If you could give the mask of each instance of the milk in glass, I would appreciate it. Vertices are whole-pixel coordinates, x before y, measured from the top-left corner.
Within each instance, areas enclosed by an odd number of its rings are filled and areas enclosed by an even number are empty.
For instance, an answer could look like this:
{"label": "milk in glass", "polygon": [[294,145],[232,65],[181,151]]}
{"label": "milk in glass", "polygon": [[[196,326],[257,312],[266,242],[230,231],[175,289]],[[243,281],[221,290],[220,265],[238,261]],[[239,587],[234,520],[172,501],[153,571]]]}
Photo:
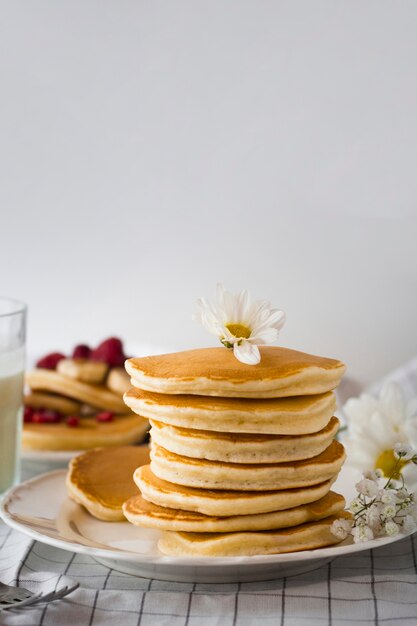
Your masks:
{"label": "milk in glass", "polygon": [[19,454],[22,418],[23,381],[24,361],[24,346],[12,351],[0,353],[0,494],[6,490],[17,481],[18,475]]}

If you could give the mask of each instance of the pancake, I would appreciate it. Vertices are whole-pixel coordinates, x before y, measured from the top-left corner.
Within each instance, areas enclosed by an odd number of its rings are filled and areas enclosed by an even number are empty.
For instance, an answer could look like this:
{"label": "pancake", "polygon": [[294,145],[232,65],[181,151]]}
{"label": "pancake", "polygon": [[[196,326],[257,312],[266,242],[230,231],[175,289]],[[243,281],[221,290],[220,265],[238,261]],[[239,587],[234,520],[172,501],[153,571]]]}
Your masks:
{"label": "pancake", "polygon": [[336,417],[332,417],[327,426],[316,434],[291,436],[225,433],[203,430],[193,430],[176,427],[152,420],[150,422],[152,427],[150,432],[153,442],[169,451],[179,455],[210,460],[235,463],[275,463],[302,460],[316,456],[322,453],[330,444],[338,430],[340,423]]}
{"label": "pancake", "polygon": [[151,446],[151,469],[154,474],[163,480],[188,486],[209,489],[252,490],[252,491],[286,489],[313,485],[330,479],[338,473],[345,459],[344,447],[338,441],[333,441],[329,447],[321,454],[311,459],[286,463],[266,464],[247,464],[227,463],[198,459],[177,455],[168,451],[153,442]]}
{"label": "pancake", "polygon": [[106,386],[112,391],[117,394],[122,396],[124,393],[128,391],[131,385],[129,376],[126,371],[123,367],[112,367],[107,377],[106,382]]}
{"label": "pancake", "polygon": [[103,385],[95,385],[72,379],[54,371],[38,368],[26,373],[25,379],[27,384],[32,390],[39,391],[44,391],[63,395],[75,400],[88,404],[100,409],[117,413],[125,413],[126,409],[121,397],[112,392]]}
{"label": "pancake", "polygon": [[24,395],[24,404],[34,409],[45,409],[57,411],[64,415],[69,415],[78,414],[81,409],[81,404],[78,402],[65,397],[43,392],[32,392]]}
{"label": "pancake", "polygon": [[320,499],[328,493],[335,478],[310,487],[281,490],[259,491],[213,490],[188,487],[163,480],[153,474],[148,464],[137,469],[134,473],[133,479],[139,488],[143,497],[150,502],[165,507],[198,512],[210,516],[226,516],[256,514],[288,509]]}
{"label": "pancake", "polygon": [[320,431],[327,425],[336,408],[335,395],[330,392],[318,395],[276,399],[248,399],[159,394],[132,388],[124,396],[125,403],[136,413],[144,417],[175,426],[192,429],[211,430],[218,432],[249,433],[264,433],[284,435],[304,435]]}
{"label": "pancake", "polygon": [[335,515],[344,509],[345,503],[344,497],[330,491],[324,498],[312,503],[293,508],[289,510],[277,511],[267,513],[226,517],[213,517],[193,512],[161,507],[146,501],[139,495],[134,496],[125,502],[123,506],[123,512],[128,521],[135,525],[162,530],[211,533],[245,531],[274,530],[298,525],[308,522],[319,520],[330,515]]}
{"label": "pancake", "polygon": [[58,362],[56,369],[57,372],[68,378],[88,383],[97,384],[103,383],[107,375],[109,368],[108,364],[104,362],[95,361],[85,358],[64,358]]}
{"label": "pancake", "polygon": [[125,364],[126,369],[132,379],[132,384],[139,388],[160,393],[177,394],[192,394],[213,396],[249,398],[270,398],[316,394],[320,394],[333,389],[337,386],[345,370],[345,366],[340,361],[311,355],[281,347],[269,346],[260,346],[261,362],[255,366],[242,363],[236,359],[232,351],[222,348],[205,348],[155,356],[129,359]]}
{"label": "pancake", "polygon": [[289,528],[277,530],[244,532],[220,533],[198,533],[165,531],[158,543],[158,548],[163,554],[171,556],[249,556],[286,553],[307,550],[311,550],[340,543],[340,539],[332,534],[330,530],[332,523],[339,518],[351,518],[350,514],[343,512],[336,514],[315,522],[310,522]]}
{"label": "pancake", "polygon": [[85,507],[96,518],[108,521],[120,521],[125,519],[122,510],[123,503],[138,491],[132,478],[133,472],[139,465],[149,462],[148,446],[126,446],[107,449],[99,449],[91,450],[75,457],[71,460],[66,480],[68,495],[74,500]]}
{"label": "pancake", "polygon": [[135,443],[142,440],[148,428],[148,421],[134,414],[117,415],[111,422],[99,422],[92,418],[80,418],[79,426],[69,427],[65,422],[48,424],[25,423],[22,435],[22,446],[24,450],[60,451],[67,450],[84,450],[96,447],[108,447]]}

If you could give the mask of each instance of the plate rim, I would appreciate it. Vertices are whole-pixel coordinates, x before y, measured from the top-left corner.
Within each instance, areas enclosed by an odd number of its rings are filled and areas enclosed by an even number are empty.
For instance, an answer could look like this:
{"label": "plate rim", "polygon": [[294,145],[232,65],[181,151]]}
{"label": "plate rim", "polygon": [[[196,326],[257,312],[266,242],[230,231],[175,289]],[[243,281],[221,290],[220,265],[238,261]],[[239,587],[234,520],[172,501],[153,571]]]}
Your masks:
{"label": "plate rim", "polygon": [[[188,556],[178,557],[163,555],[147,555],[116,548],[103,549],[84,545],[77,542],[52,537],[34,529],[28,524],[15,520],[7,508],[19,494],[22,490],[52,478],[60,478],[65,486],[66,469],[56,469],[35,476],[11,488],[5,493],[0,501],[0,517],[6,525],[39,542],[61,549],[94,557],[126,561],[146,565],[177,565],[199,567],[220,566],[230,568],[240,565],[277,565],[337,557],[385,546],[405,538],[414,533],[400,534],[394,537],[382,537],[361,543],[351,543],[295,552],[265,555],[220,557],[214,556]],[[96,519],[98,523],[112,523]]]}

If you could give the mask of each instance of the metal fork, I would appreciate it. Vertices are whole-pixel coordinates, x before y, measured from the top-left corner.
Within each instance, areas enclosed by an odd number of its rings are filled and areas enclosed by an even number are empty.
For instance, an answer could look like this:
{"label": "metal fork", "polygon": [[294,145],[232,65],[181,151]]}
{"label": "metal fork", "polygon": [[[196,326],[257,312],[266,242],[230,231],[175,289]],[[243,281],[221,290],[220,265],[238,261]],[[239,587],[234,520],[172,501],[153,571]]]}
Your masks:
{"label": "metal fork", "polygon": [[0,582],[0,611],[11,609],[19,609],[25,607],[31,606],[37,603],[45,603],[54,601],[70,594],[79,587],[79,582],[71,587],[66,586],[58,590],[49,593],[45,595],[41,592],[41,593],[36,594],[24,588],[6,585]]}

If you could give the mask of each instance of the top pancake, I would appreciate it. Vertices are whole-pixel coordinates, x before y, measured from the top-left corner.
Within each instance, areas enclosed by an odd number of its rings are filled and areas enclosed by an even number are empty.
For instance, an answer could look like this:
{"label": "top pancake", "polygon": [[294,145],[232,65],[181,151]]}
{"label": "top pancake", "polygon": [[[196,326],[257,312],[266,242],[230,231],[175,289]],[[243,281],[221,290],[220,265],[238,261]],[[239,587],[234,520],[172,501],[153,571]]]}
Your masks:
{"label": "top pancake", "polygon": [[316,394],[320,394],[333,389],[337,386],[346,368],[340,361],[312,355],[280,347],[261,346],[261,362],[255,366],[242,363],[235,358],[232,351],[222,348],[206,348],[147,357],[129,359],[124,366],[132,378],[132,384],[136,387],[150,391],[169,394],[188,394],[231,397],[254,398],[269,398]]}

